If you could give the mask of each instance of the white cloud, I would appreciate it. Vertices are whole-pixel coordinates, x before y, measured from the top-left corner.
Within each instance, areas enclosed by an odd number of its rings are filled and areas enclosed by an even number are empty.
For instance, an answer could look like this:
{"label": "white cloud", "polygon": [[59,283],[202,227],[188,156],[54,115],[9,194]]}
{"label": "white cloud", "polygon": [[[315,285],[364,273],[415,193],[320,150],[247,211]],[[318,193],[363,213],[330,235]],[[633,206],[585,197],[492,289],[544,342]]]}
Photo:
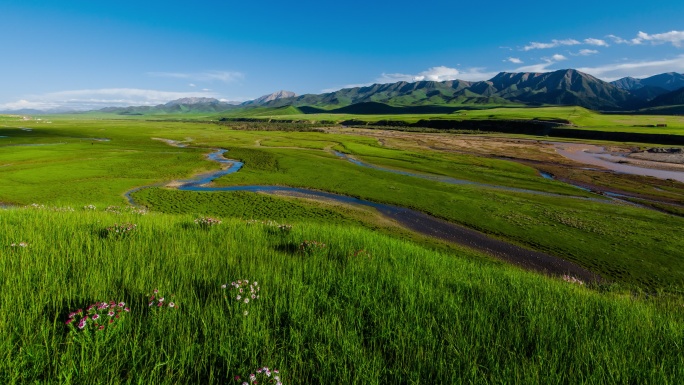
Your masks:
{"label": "white cloud", "polygon": [[605,80],[613,80],[628,76],[639,78],[643,78],[666,72],[681,72],[681,69],[684,68],[684,54],[671,59],[667,59],[652,61],[640,61],[611,64],[595,67],[576,68],[580,71],[588,73]]}
{"label": "white cloud", "polygon": [[584,43],[589,45],[605,47],[608,47],[609,45],[605,40],[592,38],[586,38],[588,39],[584,39]]}
{"label": "white cloud", "polygon": [[53,109],[59,107],[57,104],[51,103],[30,101],[22,99],[15,102],[11,102],[3,104],[0,104],[0,110],[7,110],[12,111],[10,110],[31,109]]}
{"label": "white cloud", "polygon": [[514,70],[510,71],[513,72],[531,72],[535,73],[548,72],[551,65],[555,64],[555,62],[548,60],[541,63],[535,64],[519,67]]}
{"label": "white cloud", "polygon": [[636,37],[628,40],[614,35],[608,35],[608,38],[612,39],[615,43],[619,44],[642,45],[648,43],[655,45],[669,43],[678,48],[684,47],[684,31],[680,31],[672,30],[674,31],[656,34],[650,34],[640,31],[638,33]]}
{"label": "white cloud", "polygon": [[611,34],[611,35],[606,36],[615,42],[617,44],[627,44],[630,42],[618,36],[614,35]]}
{"label": "white cloud", "polygon": [[519,58],[509,57],[509,58],[505,60],[511,63],[517,64],[521,64],[524,62]]}
{"label": "white cloud", "polygon": [[561,40],[553,39],[550,43],[546,43],[532,42],[522,48],[525,51],[536,49],[546,49],[553,48],[561,46],[567,46],[578,45],[582,43],[574,39],[567,39]]}
{"label": "white cloud", "polygon": [[559,54],[555,54],[549,58],[548,57],[542,58],[543,62],[541,63],[535,64],[519,67],[512,72],[531,72],[538,73],[551,71],[550,67],[558,62],[563,61],[568,59],[563,55]]}
{"label": "white cloud", "polygon": [[118,88],[110,89],[92,89],[63,91],[30,96],[16,102],[0,104],[0,110],[36,109],[83,110],[89,110],[112,106],[151,106],[165,103],[172,100],[187,97],[216,97],[216,93],[208,92],[174,92],[140,89]]}
{"label": "white cloud", "polygon": [[148,72],[149,76],[191,80],[196,81],[213,81],[232,82],[244,79],[244,74],[233,71],[203,71],[205,72],[188,73],[166,72]]}
{"label": "white cloud", "polygon": [[674,46],[678,48],[682,48],[684,41],[684,31],[673,31],[675,30],[669,32],[651,35],[647,33],[639,31],[636,38],[632,39],[632,44],[641,44],[645,42],[650,42],[653,44],[659,44],[670,43]]}
{"label": "white cloud", "polygon": [[407,82],[428,81],[439,81],[437,82],[452,80],[478,81],[490,79],[499,72],[491,72],[487,71],[483,68],[477,68],[477,67],[461,70],[444,66],[437,66],[421,72],[417,74],[391,73],[384,73],[373,81],[366,83],[348,84],[341,87],[332,87],[321,90],[321,92],[326,93],[334,92],[338,90],[347,88],[366,87],[375,84],[380,84],[393,83],[403,81]]}
{"label": "white cloud", "polygon": [[194,87],[192,88],[196,87],[196,85],[192,83],[189,83],[188,86],[190,87]]}
{"label": "white cloud", "polygon": [[416,74],[409,74],[395,73],[391,74],[383,73],[380,78],[375,80],[376,83],[389,83],[401,81],[413,82],[420,81],[436,81],[459,80],[475,81],[484,80],[496,75],[496,72],[487,72],[482,68],[470,68],[466,70],[460,70],[443,66],[437,66]]}
{"label": "white cloud", "polygon": [[581,49],[576,55],[584,56],[588,56],[599,53],[599,51],[598,50],[586,49]]}
{"label": "white cloud", "polygon": [[442,66],[436,66],[438,67],[433,67],[414,75],[410,74],[392,73],[391,74],[383,73],[377,82],[388,83],[402,81],[412,82],[421,81],[444,81],[457,79],[460,72],[458,69]]}

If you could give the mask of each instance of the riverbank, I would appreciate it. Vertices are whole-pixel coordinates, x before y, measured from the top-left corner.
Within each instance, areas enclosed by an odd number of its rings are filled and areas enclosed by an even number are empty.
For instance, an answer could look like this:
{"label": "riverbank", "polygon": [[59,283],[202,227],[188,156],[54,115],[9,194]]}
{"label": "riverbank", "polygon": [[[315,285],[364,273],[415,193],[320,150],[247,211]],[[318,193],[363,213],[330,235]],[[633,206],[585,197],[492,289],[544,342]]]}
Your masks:
{"label": "riverbank", "polygon": [[666,169],[661,169],[665,164],[661,162],[648,161],[644,160],[640,161],[628,158],[629,153],[622,153],[612,152],[604,147],[596,145],[576,143],[546,142],[553,145],[556,151],[561,155],[567,158],[582,164],[600,167],[614,172],[644,176],[649,176],[665,180],[669,179],[684,183],[684,166],[677,164],[669,164]]}

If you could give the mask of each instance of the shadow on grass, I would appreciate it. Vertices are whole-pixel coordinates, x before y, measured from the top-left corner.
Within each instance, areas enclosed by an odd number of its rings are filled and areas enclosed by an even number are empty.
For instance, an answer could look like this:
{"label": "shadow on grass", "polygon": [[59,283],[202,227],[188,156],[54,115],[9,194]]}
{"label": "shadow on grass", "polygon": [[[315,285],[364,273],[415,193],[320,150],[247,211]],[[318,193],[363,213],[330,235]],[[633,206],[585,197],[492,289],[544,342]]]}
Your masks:
{"label": "shadow on grass", "polygon": [[299,249],[299,245],[293,242],[284,242],[273,247],[277,251],[286,253],[291,254],[301,254],[300,250]]}

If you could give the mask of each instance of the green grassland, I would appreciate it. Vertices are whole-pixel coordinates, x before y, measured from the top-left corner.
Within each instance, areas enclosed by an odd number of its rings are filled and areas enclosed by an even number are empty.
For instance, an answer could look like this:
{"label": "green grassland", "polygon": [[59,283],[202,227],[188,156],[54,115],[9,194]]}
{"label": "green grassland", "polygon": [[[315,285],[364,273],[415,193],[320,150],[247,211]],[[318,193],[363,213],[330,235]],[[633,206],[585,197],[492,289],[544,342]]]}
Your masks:
{"label": "green grassland", "polygon": [[[640,299],[608,291],[601,292],[513,268],[464,258],[457,253],[439,253],[358,227],[300,223],[287,233],[271,226],[232,220],[204,229],[193,223],[194,216],[163,214],[115,214],[96,211],[54,212],[48,209],[11,209],[0,212],[0,271],[5,278],[0,283],[0,352],[0,381],[7,384],[22,383],[229,383],[237,374],[244,379],[262,365],[279,369],[284,383],[407,384],[432,383],[577,383],[616,384],[643,383],[676,384],[684,375],[684,356],[680,353],[684,330],[684,308],[676,301]],[[70,312],[99,301],[123,301],[131,310],[104,331],[70,329],[64,324]],[[225,300],[222,284],[244,279],[260,282],[260,298],[245,304]],[[115,223],[137,223],[137,229],[126,236],[108,236],[102,229]],[[158,288],[177,307],[149,308],[148,302],[153,290]],[[298,245],[307,239],[325,243],[327,247],[300,252]],[[25,248],[8,246],[21,241],[29,243]]]}
{"label": "green grassland", "polygon": [[[384,121],[411,124],[424,120],[534,120],[543,121],[568,120],[577,129],[615,132],[681,135],[684,130],[684,117],[676,115],[613,114],[599,112],[580,107],[569,106],[539,107],[513,107],[483,106],[465,109],[454,108],[453,111],[436,113],[417,113],[413,112],[401,113],[401,108],[396,112],[388,114],[366,113],[362,114],[346,113],[305,113],[297,107],[288,106],[275,108],[263,107],[244,108],[222,113],[196,113],[169,115],[129,116],[98,112],[79,115],[70,115],[69,118],[86,120],[97,119],[137,120],[146,119],[175,120],[216,120],[221,118],[234,119],[251,118],[264,121],[277,120],[317,123],[354,121],[376,123]],[[663,123],[668,127],[655,127]]]}
{"label": "green grassland", "polygon": [[[575,128],[582,129],[615,132],[671,134],[681,134],[684,130],[684,117],[675,115],[634,115],[601,113],[580,107],[540,107],[532,108],[528,107],[486,108],[455,110],[449,113],[368,114],[322,113],[305,114],[293,107],[268,109],[262,108],[239,110],[219,115],[224,117],[233,118],[288,119],[298,121],[327,121],[340,122],[353,120],[374,123],[385,121],[404,122],[410,124],[425,120],[539,120],[543,121],[556,120],[568,120]],[[668,127],[654,127],[665,123]]]}
{"label": "green grassland", "polygon": [[215,182],[220,185],[243,185],[258,184],[309,187],[412,208],[453,221],[575,261],[607,277],[621,282],[650,288],[679,287],[684,281],[684,262],[679,256],[679,250],[684,246],[677,235],[684,224],[684,219],[642,209],[570,198],[552,197],[501,191],[479,187],[451,185],[349,165],[329,156],[302,150],[295,153],[280,149],[272,151],[279,167],[269,170],[255,170],[246,168],[239,173],[221,178]]}
{"label": "green grassland", "polygon": [[[228,148],[228,157],[245,161],[245,167],[239,172],[217,180],[215,185],[279,185],[313,188],[416,209],[530,247],[569,259],[597,272],[606,278],[636,288],[680,292],[684,286],[684,263],[679,252],[684,246],[678,234],[684,219],[644,209],[584,200],[589,194],[566,184],[541,178],[534,169],[512,162],[468,155],[384,148],[374,139],[360,136],[310,132],[272,132],[234,131],[212,123],[132,120],[54,120],[50,125],[34,124],[31,133],[7,126],[1,131],[12,140],[21,132],[22,140],[66,144],[38,146],[8,146],[0,155],[3,172],[0,177],[0,200],[7,203],[28,204],[32,203],[85,205],[124,204],[123,193],[135,187],[185,178],[195,173],[218,168],[216,164],[204,160],[203,154],[215,147]],[[170,206],[180,207],[187,196],[187,207],[197,207],[197,213],[209,214],[212,207],[222,214],[245,218],[245,210],[238,212],[235,207],[257,207],[259,200],[249,202],[245,195],[237,194],[240,203],[218,204],[219,196],[155,190],[138,192],[149,208],[169,212],[182,212]],[[364,161],[388,168],[457,178],[492,185],[554,193],[560,196],[546,196],[472,185],[455,185],[356,166],[330,153],[329,148],[351,154]],[[357,222],[359,218],[336,209],[311,210],[299,207],[291,212],[303,212],[296,220],[325,218],[337,221],[344,217]],[[175,148],[152,138],[183,140],[203,148]],[[110,142],[99,142],[80,138],[107,137]],[[26,123],[8,121],[4,125],[22,126]],[[270,197],[269,206],[279,199]]]}
{"label": "green grassland", "polygon": [[[608,201],[562,183],[541,178],[533,168],[510,161],[414,148],[389,148],[349,130],[340,133],[230,130],[230,123],[216,124],[199,115],[187,121],[96,115],[72,115],[25,122],[16,117],[0,116],[0,163],[0,203],[47,205],[42,209],[12,207],[0,210],[0,297],[0,383],[227,383],[262,366],[279,368],[285,383],[404,384],[435,383],[643,383],[676,384],[684,375],[684,259],[683,218]],[[204,158],[214,148],[227,148],[227,157],[244,161],[243,170],[216,180],[215,185],[277,185],[312,188],[413,208],[517,243],[569,259],[602,275],[607,281],[591,288],[520,270],[461,247],[437,247],[416,236],[416,242],[369,210],[246,192],[197,193],[160,187],[163,183],[220,168]],[[84,333],[64,325],[70,311],[106,300],[125,301],[131,310],[114,329]],[[242,306],[224,299],[222,285],[240,279],[257,280],[263,289],[260,299]],[[335,149],[368,163],[395,170],[450,177],[494,186],[456,185],[359,166],[333,155]],[[118,214],[102,210],[109,205],[126,205],[124,193],[138,186],[154,186],[132,193],[136,201],[152,209],[148,216],[125,210]],[[150,309],[147,296],[156,288],[174,296],[177,308]],[[203,229],[192,221],[199,216],[220,216],[224,223]],[[123,236],[105,229],[123,223],[136,223],[137,229]],[[583,124],[613,124],[601,116],[583,116]],[[153,138],[173,139],[192,146],[180,149]],[[321,241],[326,247],[299,249],[303,241]],[[290,229],[247,219],[293,224]],[[520,188],[554,195],[510,191],[505,188]],[[544,112],[558,118],[563,109]],[[643,116],[635,124],[659,119]],[[525,114],[516,108],[500,114]],[[53,207],[73,206],[74,213]],[[91,203],[97,210],[81,209]]]}

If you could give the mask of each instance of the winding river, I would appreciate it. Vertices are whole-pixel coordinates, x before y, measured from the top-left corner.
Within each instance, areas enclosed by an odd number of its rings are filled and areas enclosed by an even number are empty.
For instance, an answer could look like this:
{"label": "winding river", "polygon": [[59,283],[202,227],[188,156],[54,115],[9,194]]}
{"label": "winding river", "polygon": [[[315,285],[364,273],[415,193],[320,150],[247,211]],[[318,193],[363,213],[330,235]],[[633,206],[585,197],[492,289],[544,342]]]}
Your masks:
{"label": "winding river", "polygon": [[[208,155],[210,160],[223,164],[227,167],[218,171],[199,175],[194,178],[172,183],[178,190],[207,192],[244,191],[277,194],[320,200],[330,200],[347,204],[360,205],[374,208],[382,215],[395,221],[405,227],[420,234],[463,245],[486,253],[526,269],[554,275],[570,274],[585,281],[597,281],[601,279],[598,275],[578,265],[560,258],[511,244],[472,229],[443,220],[415,210],[311,189],[276,186],[264,186],[260,185],[215,187],[206,185],[219,177],[237,172],[242,168],[243,163],[235,160],[227,159],[222,155],[227,151],[220,149]],[[162,184],[134,188],[125,194],[130,204],[137,205],[131,194],[143,188],[163,186]]]}

